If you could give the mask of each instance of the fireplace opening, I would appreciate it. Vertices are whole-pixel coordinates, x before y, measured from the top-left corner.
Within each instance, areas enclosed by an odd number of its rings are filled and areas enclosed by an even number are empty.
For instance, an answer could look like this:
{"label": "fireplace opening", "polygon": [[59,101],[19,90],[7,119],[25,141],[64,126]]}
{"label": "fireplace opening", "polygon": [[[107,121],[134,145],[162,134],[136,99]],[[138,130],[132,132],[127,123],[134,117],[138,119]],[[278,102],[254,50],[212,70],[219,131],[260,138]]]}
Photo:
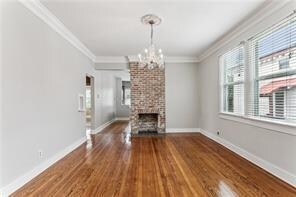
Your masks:
{"label": "fireplace opening", "polygon": [[154,133],[158,133],[158,113],[140,113],[139,115],[138,113],[139,128],[138,132],[139,134]]}

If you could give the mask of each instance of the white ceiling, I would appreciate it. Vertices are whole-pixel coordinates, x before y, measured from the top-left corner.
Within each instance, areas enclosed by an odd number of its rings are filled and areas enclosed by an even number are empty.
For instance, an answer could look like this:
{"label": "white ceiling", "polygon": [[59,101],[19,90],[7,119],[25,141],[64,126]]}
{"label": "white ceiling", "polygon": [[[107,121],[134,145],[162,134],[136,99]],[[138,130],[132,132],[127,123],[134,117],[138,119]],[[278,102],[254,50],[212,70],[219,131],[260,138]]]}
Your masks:
{"label": "white ceiling", "polygon": [[196,57],[222,36],[257,9],[264,4],[264,0],[204,0],[186,1],[142,0],[96,0],[41,0],[42,4],[46,6],[81,42],[97,56],[120,56],[135,55],[143,50],[149,43],[149,35],[150,31],[149,27],[143,25],[140,21],[141,16],[150,13],[156,14],[163,18],[163,23],[155,28],[155,42],[158,48],[162,48],[165,56],[181,56]]}

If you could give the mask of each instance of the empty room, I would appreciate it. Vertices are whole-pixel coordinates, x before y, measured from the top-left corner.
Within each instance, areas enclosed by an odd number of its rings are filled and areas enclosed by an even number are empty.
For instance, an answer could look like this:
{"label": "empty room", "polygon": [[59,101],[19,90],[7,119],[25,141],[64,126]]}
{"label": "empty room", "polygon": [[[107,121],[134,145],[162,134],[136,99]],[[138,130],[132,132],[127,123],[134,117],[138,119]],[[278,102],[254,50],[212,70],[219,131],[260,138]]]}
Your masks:
{"label": "empty room", "polygon": [[92,197],[96,196],[147,197],[167,196],[186,197],[252,197],[256,196],[287,197],[296,197],[296,0],[0,0],[0,162],[0,197],[33,197],[62,196]]}

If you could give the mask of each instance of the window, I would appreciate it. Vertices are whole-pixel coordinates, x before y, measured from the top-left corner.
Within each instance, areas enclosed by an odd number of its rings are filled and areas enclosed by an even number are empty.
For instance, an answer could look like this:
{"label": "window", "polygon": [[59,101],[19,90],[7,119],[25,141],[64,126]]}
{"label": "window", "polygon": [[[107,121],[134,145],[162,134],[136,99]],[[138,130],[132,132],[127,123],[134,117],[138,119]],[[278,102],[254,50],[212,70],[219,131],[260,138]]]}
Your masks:
{"label": "window", "polygon": [[224,112],[237,114],[244,115],[244,67],[245,69],[244,62],[244,48],[242,44],[234,49],[228,52],[220,57],[220,74],[221,96],[221,111]]}
{"label": "window", "polygon": [[279,60],[279,69],[284,69],[289,68],[289,59],[291,58],[287,57],[285,59]]}
{"label": "window", "polygon": [[130,81],[122,81],[122,105],[130,105]]}
{"label": "window", "polygon": [[293,14],[283,20],[279,23],[259,34],[249,40],[249,58],[250,76],[251,82],[249,104],[250,108],[247,115],[258,117],[286,121],[296,121],[296,22],[295,14]]}

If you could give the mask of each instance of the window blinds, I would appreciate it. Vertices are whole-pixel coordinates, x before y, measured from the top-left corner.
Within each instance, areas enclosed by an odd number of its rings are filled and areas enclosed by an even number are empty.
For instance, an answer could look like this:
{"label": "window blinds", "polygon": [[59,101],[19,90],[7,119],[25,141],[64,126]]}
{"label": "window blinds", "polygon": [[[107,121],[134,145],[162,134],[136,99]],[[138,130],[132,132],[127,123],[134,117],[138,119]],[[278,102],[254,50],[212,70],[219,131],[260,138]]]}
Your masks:
{"label": "window blinds", "polygon": [[250,116],[288,121],[296,121],[296,21],[295,12],[275,25],[263,32],[249,39],[248,44],[248,61],[249,73],[248,80],[250,78],[248,104],[248,110],[247,114]]}
{"label": "window blinds", "polygon": [[244,55],[244,49],[243,45],[241,45],[228,52],[220,57],[220,74],[221,96],[221,100],[222,112],[228,112],[236,114],[243,115],[244,113],[244,72],[245,68]]}

